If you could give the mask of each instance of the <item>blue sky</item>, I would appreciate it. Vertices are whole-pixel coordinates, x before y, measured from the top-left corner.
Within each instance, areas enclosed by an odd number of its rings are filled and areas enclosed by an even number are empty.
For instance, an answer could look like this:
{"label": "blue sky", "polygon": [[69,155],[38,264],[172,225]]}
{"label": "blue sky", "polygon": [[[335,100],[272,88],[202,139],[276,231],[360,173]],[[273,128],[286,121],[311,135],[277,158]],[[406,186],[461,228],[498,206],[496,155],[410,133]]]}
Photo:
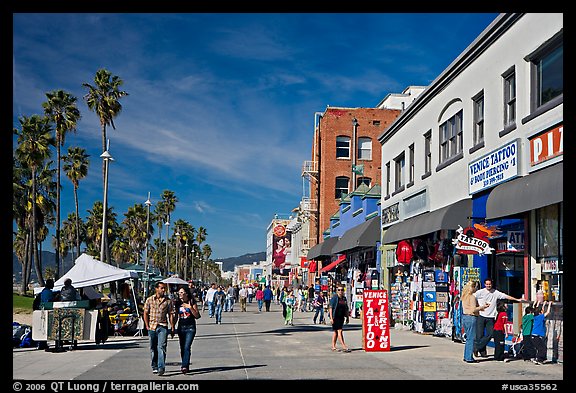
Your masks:
{"label": "blue sky", "polygon": [[[68,135],[65,145],[85,147],[91,159],[88,177],[79,183],[80,213],[84,219],[96,200],[103,199],[101,164],[101,133],[98,117],[85,106],[83,83],[91,83],[98,68],[106,68],[125,82],[122,88],[130,94],[122,99],[123,111],[115,120],[116,129],[109,129],[110,151],[115,160],[110,166],[108,203],[121,219],[129,207],[145,201],[150,191],[152,203],[157,203],[163,190],[173,190],[179,200],[172,219],[185,219],[195,227],[205,226],[215,259],[266,250],[266,229],[275,214],[287,214],[299,204],[303,190],[301,164],[310,159],[315,112],[322,112],[328,107],[375,107],[388,93],[399,93],[409,85],[428,85],[494,20],[497,14],[418,13],[242,14],[134,14],[104,14],[84,13],[52,14],[13,14],[13,125],[18,128],[18,115],[41,114],[46,92],[60,88],[76,96],[82,116],[77,133]],[[62,176],[62,221],[74,209],[73,188],[66,176]],[[43,249],[53,249],[47,241]]]}

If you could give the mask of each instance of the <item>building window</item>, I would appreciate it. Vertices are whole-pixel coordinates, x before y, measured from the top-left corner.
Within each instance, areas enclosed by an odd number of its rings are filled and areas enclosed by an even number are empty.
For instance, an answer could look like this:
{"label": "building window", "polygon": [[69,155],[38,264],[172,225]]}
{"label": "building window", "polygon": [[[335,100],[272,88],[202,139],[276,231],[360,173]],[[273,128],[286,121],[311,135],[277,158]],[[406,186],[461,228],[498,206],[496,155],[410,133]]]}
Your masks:
{"label": "building window", "polygon": [[391,173],[390,168],[390,162],[389,162],[387,163],[386,164],[386,196],[389,196],[390,194],[390,186],[391,182],[390,177]]}
{"label": "building window", "polygon": [[381,124],[380,120],[373,120],[373,125],[376,126],[380,126],[380,122]]}
{"label": "building window", "polygon": [[483,91],[476,95],[473,99],[473,106],[474,110],[473,112],[474,116],[473,139],[473,145],[476,146],[480,144],[484,141],[484,95]]}
{"label": "building window", "polygon": [[346,136],[338,136],[336,139],[336,158],[350,158],[350,138]]}
{"label": "building window", "polygon": [[363,137],[359,138],[358,139],[358,159],[361,160],[371,160],[372,158],[372,142],[371,138]]}
{"label": "building window", "polygon": [[405,163],[405,155],[403,151],[398,157],[394,159],[395,163],[395,191],[397,191],[401,189],[404,185]]}
{"label": "building window", "polygon": [[516,84],[514,66],[513,68],[503,75],[504,85],[504,128],[509,127],[515,125],[516,117]]}
{"label": "building window", "polygon": [[532,111],[534,111],[555,98],[563,94],[563,33],[559,32],[556,36],[549,40],[526,58],[531,64],[531,97]]}
{"label": "building window", "polygon": [[366,186],[370,187],[371,185],[371,178],[367,177],[358,177],[356,180],[356,188],[360,186],[362,183],[366,184]]}
{"label": "building window", "polygon": [[563,203],[543,207],[536,210],[536,216],[537,226],[536,230],[537,244],[537,261],[541,267],[541,278],[537,284],[537,288],[544,292],[545,299],[552,300],[558,302],[563,301],[562,285],[563,275]]}
{"label": "building window", "polygon": [[432,167],[432,150],[431,145],[432,133],[430,129],[425,135],[424,133],[424,153],[425,151],[424,164],[425,174],[431,173]]}
{"label": "building window", "polygon": [[339,176],[341,177],[336,177],[335,184],[335,198],[338,199],[348,194],[349,192],[349,178],[344,176]]}
{"label": "building window", "polygon": [[409,182],[410,184],[414,182],[414,160],[415,162],[414,155],[414,144],[413,144],[409,146]]}
{"label": "building window", "polygon": [[462,152],[462,109],[458,113],[439,126],[440,133],[439,137],[440,147],[440,163],[442,163],[457,155]]}

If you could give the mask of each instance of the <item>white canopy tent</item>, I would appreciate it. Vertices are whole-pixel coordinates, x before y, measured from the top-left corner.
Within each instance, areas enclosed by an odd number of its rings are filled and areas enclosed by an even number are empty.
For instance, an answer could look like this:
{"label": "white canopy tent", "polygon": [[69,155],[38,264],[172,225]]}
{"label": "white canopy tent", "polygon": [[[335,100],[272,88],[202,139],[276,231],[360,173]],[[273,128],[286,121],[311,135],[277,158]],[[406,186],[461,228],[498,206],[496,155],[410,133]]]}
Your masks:
{"label": "white canopy tent", "polygon": [[[122,279],[139,278],[136,271],[122,269],[102,262],[87,254],[84,253],[77,258],[73,267],[58,280],[55,283],[53,290],[58,291],[63,287],[64,281],[69,277],[72,281],[72,285],[76,288],[82,288],[106,283]],[[43,287],[36,287],[33,292],[36,294],[42,291]]]}

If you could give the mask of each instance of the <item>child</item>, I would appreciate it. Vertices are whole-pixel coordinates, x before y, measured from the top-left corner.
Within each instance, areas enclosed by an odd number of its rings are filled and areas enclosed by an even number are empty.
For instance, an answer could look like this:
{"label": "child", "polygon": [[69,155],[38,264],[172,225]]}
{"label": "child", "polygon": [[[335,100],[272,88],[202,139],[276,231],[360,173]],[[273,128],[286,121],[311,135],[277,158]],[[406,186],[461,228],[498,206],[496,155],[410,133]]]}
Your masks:
{"label": "child", "polygon": [[546,305],[546,301],[544,301],[542,305],[535,307],[534,312],[533,326],[531,334],[532,343],[536,351],[535,358],[532,358],[532,362],[538,365],[542,364],[546,361],[547,355],[547,348],[545,340],[546,332],[546,317],[549,315],[552,302],[548,302],[548,308],[544,313],[544,309]]}
{"label": "child", "polygon": [[293,311],[296,301],[293,291],[290,291],[285,300],[286,306],[286,308],[285,325],[289,325],[293,326]]}
{"label": "child", "polygon": [[531,337],[534,317],[533,312],[534,308],[531,306],[527,306],[521,323],[521,330],[523,346],[522,353],[522,357],[525,362],[533,358],[534,358],[534,352],[535,352]]}
{"label": "child", "polygon": [[496,321],[494,325],[493,335],[495,346],[494,359],[498,361],[504,361],[505,339],[505,325],[508,319],[506,311],[507,309],[506,303],[498,302],[497,309],[498,315],[497,313]]}

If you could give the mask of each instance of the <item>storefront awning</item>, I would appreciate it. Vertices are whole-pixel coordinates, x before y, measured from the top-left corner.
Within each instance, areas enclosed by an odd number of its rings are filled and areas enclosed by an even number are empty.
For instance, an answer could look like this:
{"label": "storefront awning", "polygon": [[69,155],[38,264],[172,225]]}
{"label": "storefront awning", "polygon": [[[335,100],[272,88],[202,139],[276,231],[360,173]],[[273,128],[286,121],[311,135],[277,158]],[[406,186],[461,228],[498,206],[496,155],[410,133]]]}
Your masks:
{"label": "storefront awning", "polygon": [[345,232],[340,239],[332,249],[333,254],[339,253],[359,247],[376,247],[378,242],[380,241],[380,217],[376,216],[367,221],[352,228]]}
{"label": "storefront awning", "polygon": [[326,239],[322,242],[313,247],[308,251],[307,258],[308,260],[321,258],[322,257],[327,257],[332,255],[332,249],[334,245],[338,242],[339,237],[331,237]]}
{"label": "storefront awning", "polygon": [[464,199],[442,208],[410,218],[388,227],[383,237],[383,244],[387,244],[397,242],[404,239],[408,239],[416,237],[443,229],[456,229],[460,226],[466,226],[472,213],[472,199]]}
{"label": "storefront awning", "polygon": [[346,255],[342,255],[337,258],[337,259],[321,269],[321,272],[324,272],[329,271],[342,262],[346,259]]}
{"label": "storefront awning", "polygon": [[486,207],[486,219],[492,219],[520,213],[558,203],[563,201],[563,163],[559,163],[522,177],[512,180],[497,186],[492,190],[487,200]]}

